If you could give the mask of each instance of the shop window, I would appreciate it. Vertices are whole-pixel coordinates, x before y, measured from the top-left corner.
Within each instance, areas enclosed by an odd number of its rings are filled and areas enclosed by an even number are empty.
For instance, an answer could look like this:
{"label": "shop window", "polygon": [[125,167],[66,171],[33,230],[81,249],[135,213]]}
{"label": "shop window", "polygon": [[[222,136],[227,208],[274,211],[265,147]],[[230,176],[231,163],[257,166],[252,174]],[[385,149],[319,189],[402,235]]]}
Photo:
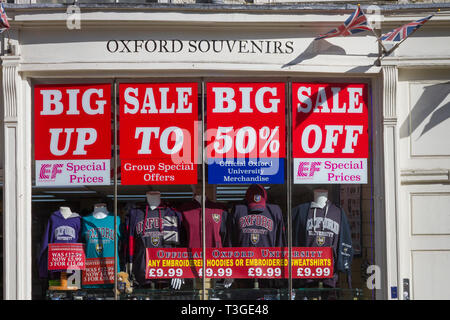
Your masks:
{"label": "shop window", "polygon": [[[34,85],[34,120],[32,217],[33,221],[33,299],[251,299],[301,299],[373,299],[365,284],[367,264],[374,264],[371,136],[369,95],[367,83],[320,84],[311,82],[265,81],[184,81],[126,81],[54,85],[38,84]],[[329,162],[325,168],[318,162]]]}

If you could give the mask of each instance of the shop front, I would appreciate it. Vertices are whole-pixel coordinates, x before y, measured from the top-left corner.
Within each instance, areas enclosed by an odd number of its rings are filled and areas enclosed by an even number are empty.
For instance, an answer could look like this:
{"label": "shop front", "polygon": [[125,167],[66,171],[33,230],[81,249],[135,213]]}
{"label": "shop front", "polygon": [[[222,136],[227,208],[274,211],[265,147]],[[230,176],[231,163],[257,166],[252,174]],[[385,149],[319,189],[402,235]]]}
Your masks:
{"label": "shop front", "polygon": [[38,11],[19,6],[9,11],[13,25],[7,54],[2,57],[4,132],[4,298],[10,299],[245,300],[396,299],[406,291],[399,273],[403,271],[399,223],[404,216],[398,213],[400,190],[405,172],[398,147],[397,100],[399,77],[409,83],[411,74],[399,73],[393,57],[388,65],[376,63],[381,50],[372,34],[317,40],[313,38],[339,23],[351,10],[341,8],[325,15],[322,10],[299,8],[290,13],[266,8],[250,9],[223,6],[220,10],[200,7],[151,6],[147,8],[81,5],[80,28],[68,29],[66,7],[40,6]]}

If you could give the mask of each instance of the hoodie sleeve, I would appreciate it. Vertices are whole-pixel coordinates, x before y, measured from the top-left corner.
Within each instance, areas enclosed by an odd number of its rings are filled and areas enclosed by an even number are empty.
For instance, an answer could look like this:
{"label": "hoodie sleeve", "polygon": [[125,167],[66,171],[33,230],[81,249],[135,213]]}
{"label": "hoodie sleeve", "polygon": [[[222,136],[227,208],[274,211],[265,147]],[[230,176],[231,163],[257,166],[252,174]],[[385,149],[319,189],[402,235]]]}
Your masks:
{"label": "hoodie sleeve", "polygon": [[39,275],[40,279],[44,279],[48,277],[48,255],[47,257],[48,251],[48,245],[50,241],[51,243],[52,233],[51,231],[52,227],[51,219],[49,219],[47,223],[46,228],[43,235],[41,243],[41,247],[38,259]]}
{"label": "hoodie sleeve", "polygon": [[222,220],[220,228],[220,234],[222,242],[222,246],[224,247],[228,247],[227,235],[228,223],[228,213],[225,209],[222,213]]}
{"label": "hoodie sleeve", "polygon": [[127,241],[126,248],[127,254],[126,252],[127,263],[132,263],[134,258],[134,253],[135,249],[134,244],[135,236],[134,231],[135,233],[135,213],[133,208],[129,213],[128,218],[126,222],[127,223],[126,228],[126,235]]}
{"label": "hoodie sleeve", "polygon": [[309,204],[301,204],[294,208],[292,214],[293,236],[292,242],[294,247],[304,247],[306,244],[306,224],[307,216],[309,208]]}
{"label": "hoodie sleeve", "polygon": [[276,208],[278,209],[280,214],[279,217],[278,228],[277,233],[278,231],[277,240],[277,247],[283,247],[287,246],[286,232],[285,227],[283,216],[281,212],[281,208]]}
{"label": "hoodie sleeve", "polygon": [[341,208],[341,220],[338,247],[337,261],[336,265],[337,271],[343,272],[347,274],[349,284],[350,288],[351,280],[351,270],[353,255],[353,251],[351,234],[351,230],[345,212]]}

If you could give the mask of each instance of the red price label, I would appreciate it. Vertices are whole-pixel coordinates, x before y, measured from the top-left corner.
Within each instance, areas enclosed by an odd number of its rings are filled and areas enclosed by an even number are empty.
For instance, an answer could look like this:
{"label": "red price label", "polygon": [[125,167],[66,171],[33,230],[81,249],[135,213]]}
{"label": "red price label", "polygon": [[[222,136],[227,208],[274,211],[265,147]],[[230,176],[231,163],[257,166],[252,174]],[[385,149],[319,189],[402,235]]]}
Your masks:
{"label": "red price label", "polygon": [[109,284],[114,283],[114,276],[115,272],[114,263],[114,257],[110,258],[92,258],[86,259],[86,266],[83,272],[83,285]]}
{"label": "red price label", "polygon": [[[147,249],[146,279],[167,278],[198,278],[204,276],[208,278],[275,278],[280,279],[288,277],[288,252],[286,248],[265,248],[245,247],[241,248],[206,248],[206,266],[203,266],[202,249],[198,248],[175,248]],[[333,274],[333,264],[332,251],[330,247],[306,248],[294,247],[292,251],[292,278],[331,278]]]}
{"label": "red price label", "polygon": [[66,270],[70,269],[75,270],[84,270],[86,258],[85,257],[84,244],[78,243],[51,243],[48,247],[48,270]]}

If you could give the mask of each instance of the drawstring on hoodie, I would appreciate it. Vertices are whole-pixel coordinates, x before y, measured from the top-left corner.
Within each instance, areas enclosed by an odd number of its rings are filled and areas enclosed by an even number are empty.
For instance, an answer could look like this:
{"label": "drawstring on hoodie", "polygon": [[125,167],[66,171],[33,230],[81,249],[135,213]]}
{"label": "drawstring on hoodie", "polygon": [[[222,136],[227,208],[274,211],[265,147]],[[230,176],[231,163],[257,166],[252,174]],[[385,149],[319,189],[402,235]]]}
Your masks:
{"label": "drawstring on hoodie", "polygon": [[[317,207],[314,208],[313,219],[313,230],[315,234],[316,232],[316,215]],[[327,214],[328,208],[328,202],[325,207],[325,211],[324,216],[322,222],[322,226],[321,231],[324,231],[324,225]]]}
{"label": "drawstring on hoodie", "polygon": [[[161,211],[161,209],[162,208],[158,207],[159,219],[159,231],[162,232],[163,230],[163,221]],[[146,211],[144,221],[144,226],[143,231],[144,229],[144,235],[146,230],[147,225],[147,221],[148,211],[149,208],[147,204],[146,209]]]}
{"label": "drawstring on hoodie", "polygon": [[162,232],[163,228],[163,223],[161,214],[161,210],[158,206],[159,218],[159,231]]}

